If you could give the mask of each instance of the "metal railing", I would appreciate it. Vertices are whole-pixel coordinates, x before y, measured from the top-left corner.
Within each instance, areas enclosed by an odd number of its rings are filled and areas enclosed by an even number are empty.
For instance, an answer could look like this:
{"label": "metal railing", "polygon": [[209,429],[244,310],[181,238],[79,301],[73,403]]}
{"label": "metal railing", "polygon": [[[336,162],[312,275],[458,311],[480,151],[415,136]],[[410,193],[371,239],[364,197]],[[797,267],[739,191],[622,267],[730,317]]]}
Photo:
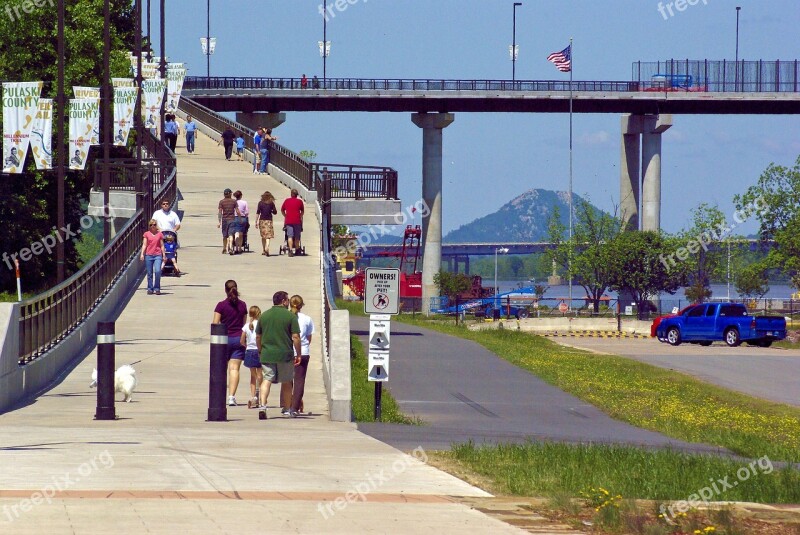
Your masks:
{"label": "metal railing", "polygon": [[19,364],[23,365],[41,356],[71,333],[96,307],[125,270],[136,258],[141,248],[141,236],[146,230],[149,217],[158,207],[162,198],[173,199],[176,194],[176,168],[174,156],[164,144],[146,132],[144,144],[153,165],[143,179],[144,196],[136,213],[125,225],[97,257],[68,279],[57,286],[20,303],[19,331]]}
{"label": "metal railing", "polygon": [[321,182],[330,182],[330,190],[328,198],[342,198],[365,199],[369,198],[392,199],[397,199],[398,185],[398,172],[387,167],[345,165],[336,164],[313,163],[312,165],[315,182],[314,190],[321,191]]}
{"label": "metal railing", "polygon": [[[632,79],[641,85],[642,90],[651,90],[729,92],[798,92],[800,88],[800,64],[799,60],[747,61],[670,59],[672,60],[649,62],[634,62],[632,66]],[[680,82],[671,84],[675,79]]]}
{"label": "metal railing", "polygon": [[[389,91],[393,90],[402,91],[524,91],[533,92],[570,91],[570,81],[543,80],[539,81],[509,80],[456,80],[434,79],[371,79],[349,78],[329,78],[325,80],[318,80],[318,85],[310,82],[306,88],[302,88],[300,79],[296,78],[226,77],[186,77],[183,90],[302,90],[309,91],[318,90]],[[632,81],[572,81],[572,91],[601,92],[632,92],[639,91],[639,83]]]}

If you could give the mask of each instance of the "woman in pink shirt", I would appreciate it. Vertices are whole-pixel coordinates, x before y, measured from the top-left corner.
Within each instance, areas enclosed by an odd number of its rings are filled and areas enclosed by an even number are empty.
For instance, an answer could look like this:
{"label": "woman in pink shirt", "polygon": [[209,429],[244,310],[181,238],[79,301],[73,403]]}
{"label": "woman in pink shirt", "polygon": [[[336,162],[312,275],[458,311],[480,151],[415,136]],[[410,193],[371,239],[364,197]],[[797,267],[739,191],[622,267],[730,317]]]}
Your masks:
{"label": "woman in pink shirt", "polygon": [[163,234],[159,231],[157,221],[152,218],[149,223],[149,229],[144,233],[140,256],[140,260],[145,261],[147,274],[147,295],[155,294],[160,296],[160,283],[162,264],[165,259],[166,254],[163,241]]}

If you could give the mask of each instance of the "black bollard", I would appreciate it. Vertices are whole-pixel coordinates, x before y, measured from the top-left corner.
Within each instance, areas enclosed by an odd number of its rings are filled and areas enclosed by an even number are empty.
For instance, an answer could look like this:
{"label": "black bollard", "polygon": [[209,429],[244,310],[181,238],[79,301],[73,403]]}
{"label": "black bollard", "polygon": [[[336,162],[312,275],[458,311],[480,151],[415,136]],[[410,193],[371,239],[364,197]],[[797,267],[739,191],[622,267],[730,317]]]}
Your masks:
{"label": "black bollard", "polygon": [[[382,403],[382,382],[378,381],[375,382],[374,403],[374,421],[381,421]],[[378,371],[378,375],[382,374],[379,367]]]}
{"label": "black bollard", "polygon": [[223,324],[211,324],[209,396],[208,421],[227,421],[226,393],[227,389],[227,346],[228,342],[227,327]]}
{"label": "black bollard", "polygon": [[115,322],[98,322],[97,327],[97,402],[95,420],[115,420],[115,390],[114,386],[115,364]]}

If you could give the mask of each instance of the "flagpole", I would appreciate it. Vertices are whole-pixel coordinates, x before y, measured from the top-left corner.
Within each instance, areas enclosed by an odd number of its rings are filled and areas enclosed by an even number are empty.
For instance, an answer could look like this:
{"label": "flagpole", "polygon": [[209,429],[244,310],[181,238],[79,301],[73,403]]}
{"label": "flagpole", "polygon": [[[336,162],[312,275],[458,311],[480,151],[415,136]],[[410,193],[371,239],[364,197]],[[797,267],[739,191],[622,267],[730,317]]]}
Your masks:
{"label": "flagpole", "polygon": [[570,244],[568,264],[569,294],[569,309],[572,310],[572,300],[573,296],[572,285],[572,274],[571,267],[573,248],[573,196],[572,192],[573,188],[573,72],[574,68],[573,39],[570,37],[570,76],[569,89],[570,93],[569,102],[569,184],[568,199],[569,221],[569,236]]}

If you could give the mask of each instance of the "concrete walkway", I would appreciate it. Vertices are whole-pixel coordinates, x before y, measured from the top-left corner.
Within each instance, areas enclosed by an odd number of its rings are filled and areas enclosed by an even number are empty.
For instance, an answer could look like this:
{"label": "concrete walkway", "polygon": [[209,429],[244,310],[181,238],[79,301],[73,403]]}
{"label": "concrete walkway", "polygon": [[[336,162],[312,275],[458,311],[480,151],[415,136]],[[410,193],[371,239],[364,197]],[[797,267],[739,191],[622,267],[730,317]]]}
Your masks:
{"label": "concrete walkway", "polygon": [[[217,227],[216,208],[224,188],[241,189],[254,212],[260,194],[268,188],[281,203],[289,191],[270,179],[252,174],[250,164],[224,161],[222,148],[201,135],[194,156],[178,145],[179,187],[185,199],[180,206],[184,213],[179,261],[185,277],[163,279],[162,296],[148,296],[143,282],[117,322],[117,364],[134,363],[140,383],[131,403],[117,403],[118,421],[93,421],[97,394],[88,387],[96,356],[92,354],[55,388],[31,404],[0,416],[0,533],[26,534],[155,533],[431,533],[521,533],[518,529],[476,511],[454,498],[488,496],[482,491],[425,464],[422,449],[412,457],[357,431],[354,425],[328,421],[320,364],[320,336],[315,336],[304,405],[314,416],[293,420],[279,417],[273,392],[269,420],[259,422],[255,411],[242,406],[229,408],[229,423],[206,423],[208,391],[209,326],[215,304],[224,298],[223,286],[226,279],[237,279],[244,302],[267,309],[276,290],[301,294],[307,303],[306,310],[320,326],[318,226],[314,216],[306,216],[304,242],[309,256],[290,258],[276,255],[283,236],[271,243],[272,257],[261,256],[258,234],[251,232],[251,253],[238,256],[221,255],[221,237]],[[237,399],[243,403],[248,397],[248,377],[243,374]]]}

